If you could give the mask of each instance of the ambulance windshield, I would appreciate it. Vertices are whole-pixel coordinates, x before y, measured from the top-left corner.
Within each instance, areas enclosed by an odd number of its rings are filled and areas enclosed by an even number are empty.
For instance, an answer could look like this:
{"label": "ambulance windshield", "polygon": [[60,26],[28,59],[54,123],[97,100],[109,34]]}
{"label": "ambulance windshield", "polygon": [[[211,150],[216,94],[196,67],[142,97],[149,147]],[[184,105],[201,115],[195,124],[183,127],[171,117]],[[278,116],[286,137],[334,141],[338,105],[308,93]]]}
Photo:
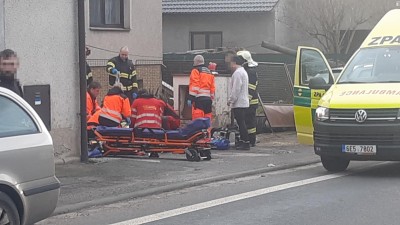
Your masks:
{"label": "ambulance windshield", "polygon": [[394,47],[388,47],[366,48],[360,50],[343,72],[337,83],[339,84],[350,83],[395,83],[400,82],[400,49],[399,45]]}

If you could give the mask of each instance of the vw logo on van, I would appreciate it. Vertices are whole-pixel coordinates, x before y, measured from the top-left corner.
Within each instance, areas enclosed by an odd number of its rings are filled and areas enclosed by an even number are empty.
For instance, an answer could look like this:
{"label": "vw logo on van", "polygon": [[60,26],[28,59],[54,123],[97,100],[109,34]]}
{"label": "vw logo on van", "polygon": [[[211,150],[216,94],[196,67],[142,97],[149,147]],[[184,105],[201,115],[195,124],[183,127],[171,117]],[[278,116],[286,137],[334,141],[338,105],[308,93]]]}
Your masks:
{"label": "vw logo on van", "polygon": [[362,123],[366,121],[367,119],[367,112],[364,110],[358,110],[355,114],[355,119],[358,123]]}

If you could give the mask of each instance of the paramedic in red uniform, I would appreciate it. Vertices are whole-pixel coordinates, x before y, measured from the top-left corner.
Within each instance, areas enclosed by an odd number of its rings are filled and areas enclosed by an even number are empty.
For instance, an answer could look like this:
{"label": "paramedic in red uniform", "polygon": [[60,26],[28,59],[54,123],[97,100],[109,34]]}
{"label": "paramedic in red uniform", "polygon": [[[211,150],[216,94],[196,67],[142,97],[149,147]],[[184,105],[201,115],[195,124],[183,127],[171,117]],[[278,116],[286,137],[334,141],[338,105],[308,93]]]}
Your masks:
{"label": "paramedic in red uniform", "polygon": [[170,105],[161,100],[154,97],[154,95],[143,89],[139,91],[138,97],[134,102],[131,107],[132,114],[131,119],[131,127],[150,128],[163,128],[167,130],[171,130],[179,128],[180,124],[179,116]]}
{"label": "paramedic in red uniform", "polygon": [[155,98],[153,94],[150,93],[146,90],[141,90],[138,94],[138,98],[134,101],[131,107],[132,114],[131,115],[131,127],[148,128],[162,128],[162,118],[166,104],[161,100]]}
{"label": "paramedic in red uniform", "polygon": [[[131,107],[132,114],[131,117],[131,127],[138,128],[154,128],[159,129],[163,127],[163,116],[166,115],[168,128],[167,129],[178,128],[180,124],[179,117],[170,106],[169,106],[163,101],[154,97],[155,96],[146,90],[141,90],[138,94],[138,98],[134,101]],[[148,156],[155,158],[159,158],[158,153],[153,152]]]}
{"label": "paramedic in red uniform", "polygon": [[189,107],[192,106],[192,120],[207,117],[211,119],[212,113],[212,100],[214,99],[215,91],[214,75],[210,71],[205,65],[203,56],[197,54],[194,58],[194,67],[191,72],[190,76],[189,87],[189,97],[187,103]]}

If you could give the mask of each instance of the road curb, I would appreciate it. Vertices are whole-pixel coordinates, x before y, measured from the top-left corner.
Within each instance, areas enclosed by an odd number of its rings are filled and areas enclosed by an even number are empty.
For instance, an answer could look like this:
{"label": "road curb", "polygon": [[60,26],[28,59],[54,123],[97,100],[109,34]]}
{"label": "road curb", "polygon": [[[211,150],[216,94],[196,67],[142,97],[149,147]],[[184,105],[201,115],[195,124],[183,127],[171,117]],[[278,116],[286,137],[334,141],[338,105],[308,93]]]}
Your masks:
{"label": "road curb", "polygon": [[132,192],[110,197],[107,197],[99,199],[67,205],[61,206],[55,209],[52,215],[53,216],[64,214],[99,205],[106,205],[130,199],[149,196],[177,190],[191,187],[198,186],[221,181],[254,175],[268,172],[281,170],[304,166],[317,163],[321,161],[318,159],[306,162],[286,165],[274,167],[270,167],[259,169],[252,170],[236,173],[224,175],[198,180],[194,180],[181,183],[177,184],[165,185],[165,186]]}

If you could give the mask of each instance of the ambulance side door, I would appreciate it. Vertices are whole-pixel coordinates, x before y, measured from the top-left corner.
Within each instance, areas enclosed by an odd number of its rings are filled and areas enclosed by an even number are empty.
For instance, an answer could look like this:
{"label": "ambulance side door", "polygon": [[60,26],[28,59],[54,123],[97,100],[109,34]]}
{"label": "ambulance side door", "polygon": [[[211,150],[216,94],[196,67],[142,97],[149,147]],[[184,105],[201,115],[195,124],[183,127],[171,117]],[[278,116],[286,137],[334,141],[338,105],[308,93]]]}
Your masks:
{"label": "ambulance side door", "polygon": [[322,52],[315,48],[305,47],[300,46],[297,51],[295,71],[294,94],[294,113],[297,135],[299,143],[311,145],[313,144],[313,121],[315,113],[315,110],[318,106],[318,102],[325,93],[327,88],[325,89],[310,89],[309,84],[311,79],[318,79],[319,81],[326,82],[327,85],[334,83],[334,80],[331,69],[327,61]]}

